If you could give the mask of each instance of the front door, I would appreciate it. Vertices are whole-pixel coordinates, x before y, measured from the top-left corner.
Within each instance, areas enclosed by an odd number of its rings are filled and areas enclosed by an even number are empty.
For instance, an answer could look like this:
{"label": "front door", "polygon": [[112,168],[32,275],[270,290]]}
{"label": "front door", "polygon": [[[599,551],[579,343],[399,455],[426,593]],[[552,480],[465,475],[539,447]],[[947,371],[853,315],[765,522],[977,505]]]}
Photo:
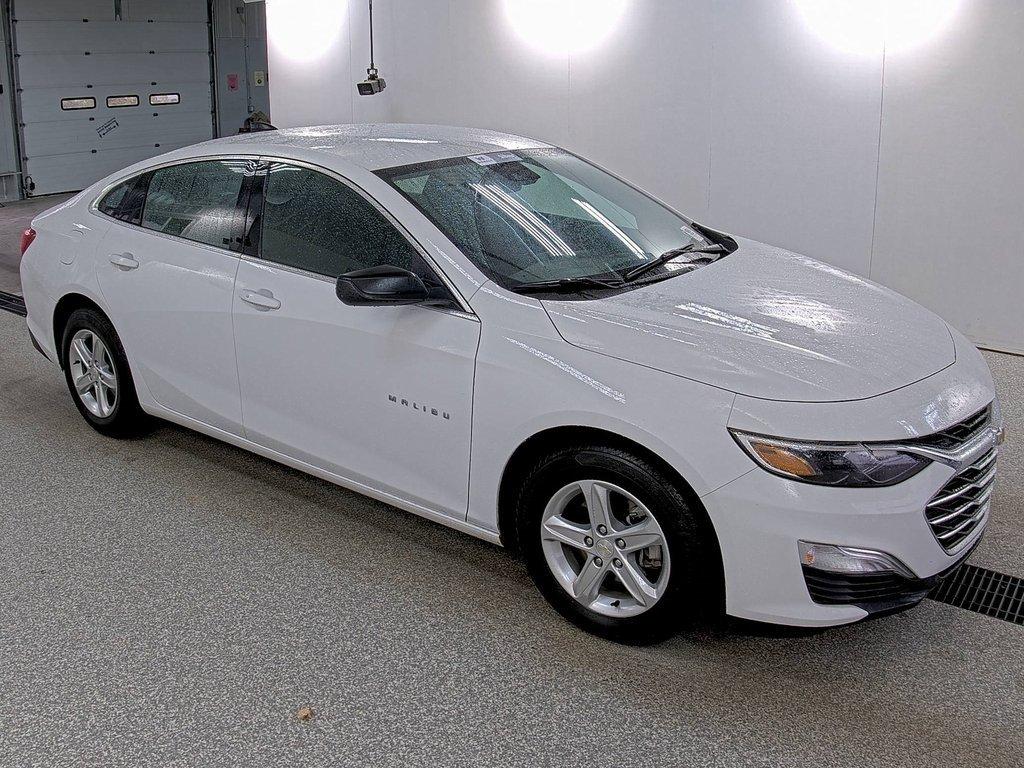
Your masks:
{"label": "front door", "polygon": [[[264,178],[261,217],[255,210],[254,257],[241,260],[236,282],[233,313],[245,432],[249,439],[311,465],[447,515],[465,517],[467,505],[473,376],[480,325],[475,317],[452,309],[419,306],[361,307],[344,305],[336,296],[335,279],[341,273],[386,263],[415,271],[427,278],[435,277],[412,244],[373,204],[340,180],[314,169],[278,163],[271,165]],[[261,195],[254,191],[253,205],[259,207]]]}

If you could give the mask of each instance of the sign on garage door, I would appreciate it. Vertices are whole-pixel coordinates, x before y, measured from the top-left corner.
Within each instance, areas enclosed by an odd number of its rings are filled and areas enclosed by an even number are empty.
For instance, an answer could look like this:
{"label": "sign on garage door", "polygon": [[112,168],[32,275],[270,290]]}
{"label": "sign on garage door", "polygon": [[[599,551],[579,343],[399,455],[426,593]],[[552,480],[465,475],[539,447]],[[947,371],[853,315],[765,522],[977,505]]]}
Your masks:
{"label": "sign on garage door", "polygon": [[213,137],[208,5],[200,0],[15,0],[12,11],[19,111],[26,193],[36,195],[79,190],[123,166],[172,149]]}

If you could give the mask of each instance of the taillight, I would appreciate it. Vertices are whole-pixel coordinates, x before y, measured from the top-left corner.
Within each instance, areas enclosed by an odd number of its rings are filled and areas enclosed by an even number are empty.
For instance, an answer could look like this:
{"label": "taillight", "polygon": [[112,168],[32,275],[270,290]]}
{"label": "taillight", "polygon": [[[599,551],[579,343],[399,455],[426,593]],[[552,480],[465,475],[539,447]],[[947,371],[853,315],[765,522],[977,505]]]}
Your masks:
{"label": "taillight", "polygon": [[37,233],[33,228],[29,228],[24,230],[21,236],[21,242],[20,247],[21,255],[23,256],[34,240]]}

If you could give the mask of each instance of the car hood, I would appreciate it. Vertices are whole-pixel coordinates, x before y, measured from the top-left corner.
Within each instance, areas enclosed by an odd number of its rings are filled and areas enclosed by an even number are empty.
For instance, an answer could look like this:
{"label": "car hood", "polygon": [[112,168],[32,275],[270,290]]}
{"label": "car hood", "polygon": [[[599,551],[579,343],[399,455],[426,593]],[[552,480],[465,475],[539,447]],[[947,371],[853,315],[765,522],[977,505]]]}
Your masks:
{"label": "car hood", "polygon": [[838,268],[770,246],[739,238],[739,250],[694,272],[601,299],[582,301],[548,300],[542,301],[562,338],[577,346],[753,397],[774,400],[821,402],[864,399],[888,392],[930,376],[955,362],[955,348],[949,328],[936,315],[897,293]]}

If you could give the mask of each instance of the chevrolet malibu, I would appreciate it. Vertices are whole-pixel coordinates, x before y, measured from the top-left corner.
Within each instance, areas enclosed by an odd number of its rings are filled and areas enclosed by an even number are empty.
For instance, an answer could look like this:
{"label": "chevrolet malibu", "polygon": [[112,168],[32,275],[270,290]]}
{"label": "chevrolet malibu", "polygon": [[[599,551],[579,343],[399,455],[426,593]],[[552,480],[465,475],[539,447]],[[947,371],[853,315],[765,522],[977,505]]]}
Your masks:
{"label": "chevrolet malibu", "polygon": [[523,556],[541,592],[559,613],[588,630],[626,643],[656,641],[694,617],[721,610],[750,620],[808,626],[838,625],[912,606],[974,549],[987,525],[1002,423],[990,373],[976,348],[936,316],[896,293],[833,266],[705,227],[573,153],[530,139],[484,131],[433,126],[381,125],[305,128],[236,136],[180,149],[114,174],[36,218],[23,237],[22,280],[32,341],[62,372],[83,419],[106,436],[137,434],[152,417],[169,420],[505,547]]}

